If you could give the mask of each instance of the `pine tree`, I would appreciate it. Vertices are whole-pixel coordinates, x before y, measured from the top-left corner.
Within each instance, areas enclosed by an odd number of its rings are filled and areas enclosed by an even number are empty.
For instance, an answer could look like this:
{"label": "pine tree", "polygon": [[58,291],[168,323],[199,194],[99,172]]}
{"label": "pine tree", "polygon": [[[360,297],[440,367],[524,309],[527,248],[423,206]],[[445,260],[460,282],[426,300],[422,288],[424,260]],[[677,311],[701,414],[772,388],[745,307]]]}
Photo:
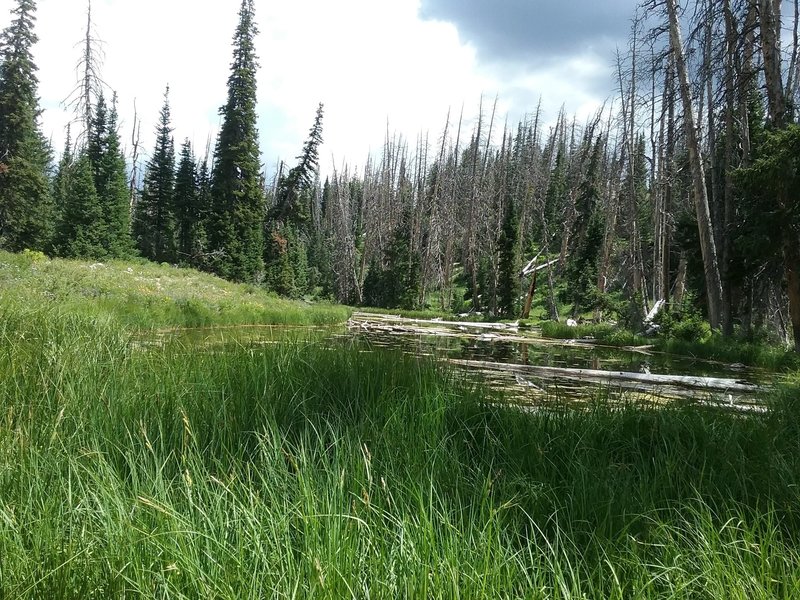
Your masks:
{"label": "pine tree", "polygon": [[159,124],[156,130],[156,143],[154,151],[146,166],[143,191],[135,209],[134,224],[134,236],[138,248],[144,257],[157,262],[175,262],[175,226],[174,213],[175,167],[174,142],[172,137],[171,120],[169,101],[169,87],[166,88],[164,104],[161,110]]}
{"label": "pine tree", "polygon": [[56,230],[54,245],[55,251],[61,256],[69,258],[103,258],[107,254],[103,245],[104,235],[102,223],[102,208],[95,189],[91,161],[87,153],[83,153],[72,166],[65,166],[60,174],[64,188],[64,203]]}
{"label": "pine tree", "polygon": [[37,119],[39,115],[36,70],[31,49],[37,40],[34,30],[36,6],[34,0],[17,0],[17,6],[11,11],[15,18],[0,38],[0,246],[13,251],[26,249],[45,250],[48,246],[53,224],[52,200],[47,174],[50,157],[50,150],[39,129]]}
{"label": "pine tree", "polygon": [[125,159],[122,153],[117,123],[116,95],[109,114],[104,99],[101,94],[94,114],[90,134],[88,153],[92,163],[95,187],[102,210],[103,232],[103,245],[109,257],[123,257],[131,255],[133,251],[133,245],[130,233],[130,220],[129,197]]}
{"label": "pine tree", "polygon": [[242,0],[237,28],[233,42],[234,47],[227,101],[220,111],[223,121],[215,150],[212,183],[213,214],[210,234],[211,250],[218,252],[213,262],[213,270],[221,276],[238,281],[255,281],[263,270],[264,239],[263,235],[264,201],[261,183],[256,110],[256,82],[257,60],[255,52],[255,39],[258,30],[254,18],[254,0]]}

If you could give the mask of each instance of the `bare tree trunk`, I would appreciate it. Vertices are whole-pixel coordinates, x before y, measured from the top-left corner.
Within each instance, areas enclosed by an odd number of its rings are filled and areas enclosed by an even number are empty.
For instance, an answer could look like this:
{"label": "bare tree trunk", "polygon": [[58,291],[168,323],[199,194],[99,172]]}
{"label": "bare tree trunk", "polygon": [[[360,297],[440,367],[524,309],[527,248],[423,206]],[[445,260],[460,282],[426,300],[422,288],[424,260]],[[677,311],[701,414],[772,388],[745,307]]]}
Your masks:
{"label": "bare tree trunk", "polygon": [[733,197],[734,142],[735,130],[735,65],[737,41],[737,29],[729,0],[724,0],[723,6],[726,28],[725,43],[726,47],[725,58],[725,88],[726,98],[725,121],[725,146],[723,203],[723,221],[721,241],[722,251],[721,267],[722,271],[721,276],[723,282],[722,311],[722,329],[724,335],[729,336],[734,333],[733,320],[733,293],[731,279],[732,242],[731,237],[734,216]]}
{"label": "bare tree trunk", "polygon": [[712,329],[719,329],[721,322],[722,286],[709,208],[703,163],[696,129],[690,88],[675,0],[665,0],[669,19],[670,41],[675,63],[684,110],[684,119],[687,141],[687,147],[692,173],[693,188],[707,292],[709,318]]}

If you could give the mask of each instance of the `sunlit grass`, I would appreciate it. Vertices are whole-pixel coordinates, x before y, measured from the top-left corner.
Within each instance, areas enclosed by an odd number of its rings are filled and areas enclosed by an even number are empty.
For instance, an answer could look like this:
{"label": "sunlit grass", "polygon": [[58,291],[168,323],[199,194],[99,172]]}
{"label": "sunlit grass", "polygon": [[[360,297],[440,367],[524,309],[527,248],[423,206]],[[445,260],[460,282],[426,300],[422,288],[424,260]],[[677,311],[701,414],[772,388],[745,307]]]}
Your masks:
{"label": "sunlit grass", "polygon": [[0,251],[0,312],[15,303],[27,309],[48,308],[68,316],[82,315],[99,318],[109,317],[121,324],[145,329],[181,326],[191,327],[248,324],[300,324],[317,325],[341,323],[347,320],[351,310],[346,307],[323,303],[312,304],[280,298],[252,285],[234,284],[198,271],[159,265],[145,261],[112,261],[104,263],[57,259],[51,260],[36,254],[11,254]]}

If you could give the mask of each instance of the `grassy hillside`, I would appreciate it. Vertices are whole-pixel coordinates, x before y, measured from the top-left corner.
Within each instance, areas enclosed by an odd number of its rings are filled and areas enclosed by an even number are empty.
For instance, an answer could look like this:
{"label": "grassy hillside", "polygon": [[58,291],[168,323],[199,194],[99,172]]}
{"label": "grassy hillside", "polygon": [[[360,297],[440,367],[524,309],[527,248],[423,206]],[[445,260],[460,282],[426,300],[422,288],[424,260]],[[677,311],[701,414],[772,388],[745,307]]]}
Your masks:
{"label": "grassy hillside", "polygon": [[120,324],[144,328],[252,324],[331,324],[344,322],[350,314],[349,308],[325,303],[312,304],[280,298],[254,286],[234,284],[205,273],[140,261],[113,261],[102,263],[56,259],[51,260],[38,253],[11,254],[0,251],[0,314],[15,305],[25,310],[53,310],[66,315],[79,315],[111,319]]}

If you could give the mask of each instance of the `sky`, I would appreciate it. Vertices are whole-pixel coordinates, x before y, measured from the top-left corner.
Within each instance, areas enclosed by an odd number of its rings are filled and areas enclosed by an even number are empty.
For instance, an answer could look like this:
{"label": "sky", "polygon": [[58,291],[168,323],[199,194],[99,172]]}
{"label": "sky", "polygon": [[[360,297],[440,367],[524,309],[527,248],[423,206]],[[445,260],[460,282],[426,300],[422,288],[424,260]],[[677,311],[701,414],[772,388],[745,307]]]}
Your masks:
{"label": "sky", "polygon": [[[613,94],[613,57],[615,46],[624,47],[637,0],[255,0],[259,34],[256,44],[261,66],[258,76],[258,113],[263,161],[271,173],[280,158],[292,164],[312,124],[318,102],[325,103],[324,142],[320,155],[323,172],[346,163],[363,166],[370,151],[379,151],[387,131],[404,135],[413,146],[419,134],[427,134],[433,146],[440,137],[449,111],[474,119],[482,94],[490,105],[497,96],[499,117],[513,122],[535,109],[541,97],[545,118],[553,120],[563,104],[568,113],[587,118]],[[123,141],[130,148],[134,105],[142,123],[143,154],[150,152],[165,88],[168,84],[176,145],[189,138],[201,156],[219,128],[219,107],[225,102],[233,33],[237,22],[239,0],[93,0],[94,33],[102,42],[102,77],[108,89],[118,93]],[[64,101],[77,84],[76,65],[80,58],[86,19],[86,0],[38,0],[37,31],[40,40],[34,50],[39,72],[43,130],[60,152],[66,123],[74,117],[64,109]],[[15,0],[0,0],[0,30],[9,24]]]}

